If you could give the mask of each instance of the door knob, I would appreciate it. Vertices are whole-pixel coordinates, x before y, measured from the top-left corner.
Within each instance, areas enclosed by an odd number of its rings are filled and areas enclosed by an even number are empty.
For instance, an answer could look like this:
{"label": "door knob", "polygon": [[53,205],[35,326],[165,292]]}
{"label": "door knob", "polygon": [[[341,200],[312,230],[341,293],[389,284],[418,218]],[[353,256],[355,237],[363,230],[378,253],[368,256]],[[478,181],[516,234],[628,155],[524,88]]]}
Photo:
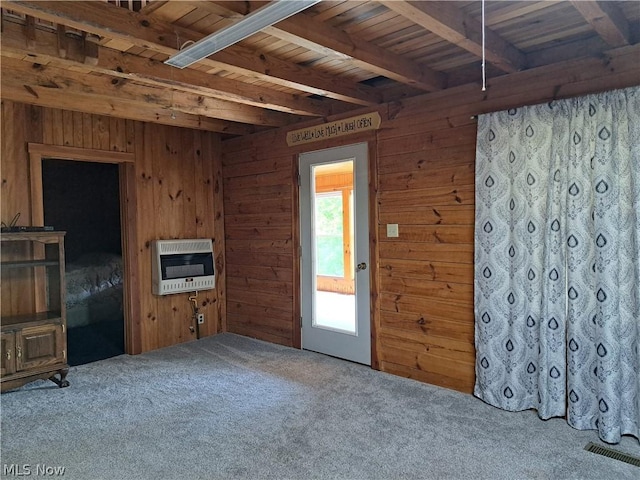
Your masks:
{"label": "door knob", "polygon": [[357,271],[366,270],[367,266],[368,265],[364,262],[357,264]]}

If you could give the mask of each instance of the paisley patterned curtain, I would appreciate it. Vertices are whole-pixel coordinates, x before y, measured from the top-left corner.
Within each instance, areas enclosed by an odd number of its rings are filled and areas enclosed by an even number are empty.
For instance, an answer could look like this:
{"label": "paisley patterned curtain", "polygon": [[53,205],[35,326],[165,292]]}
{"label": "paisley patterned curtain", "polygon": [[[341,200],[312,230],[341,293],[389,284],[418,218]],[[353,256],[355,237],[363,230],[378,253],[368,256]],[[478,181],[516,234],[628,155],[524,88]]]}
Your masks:
{"label": "paisley patterned curtain", "polygon": [[477,357],[475,395],[494,406],[513,411],[535,408],[542,419],[564,415],[572,426],[581,429],[597,429],[601,440],[616,444],[625,433],[640,437],[640,87],[627,89],[479,116],[476,165],[475,304]]}

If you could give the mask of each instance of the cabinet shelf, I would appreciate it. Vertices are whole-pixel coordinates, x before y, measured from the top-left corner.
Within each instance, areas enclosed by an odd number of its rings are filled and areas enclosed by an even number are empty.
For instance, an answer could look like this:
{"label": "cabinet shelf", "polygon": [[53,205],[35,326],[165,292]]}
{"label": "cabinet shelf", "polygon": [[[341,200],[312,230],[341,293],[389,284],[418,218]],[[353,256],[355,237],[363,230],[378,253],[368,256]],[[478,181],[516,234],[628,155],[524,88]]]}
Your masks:
{"label": "cabinet shelf", "polygon": [[0,262],[0,268],[4,269],[7,268],[27,268],[43,266],[52,266],[59,267],[59,261],[55,260],[25,260],[23,261],[4,261]]}
{"label": "cabinet shelf", "polygon": [[62,321],[62,317],[61,312],[57,311],[45,311],[47,312],[30,313],[17,315],[3,316],[0,319],[4,331],[9,327],[15,327],[18,325],[24,324],[33,325],[43,323],[53,323],[57,321]]}
{"label": "cabinet shelf", "polygon": [[69,368],[67,362],[65,288],[64,232],[51,231],[37,232],[13,232],[0,234],[0,266],[2,270],[3,302],[0,308],[0,391],[12,390],[37,379],[49,379],[62,388],[70,385],[66,378]]}

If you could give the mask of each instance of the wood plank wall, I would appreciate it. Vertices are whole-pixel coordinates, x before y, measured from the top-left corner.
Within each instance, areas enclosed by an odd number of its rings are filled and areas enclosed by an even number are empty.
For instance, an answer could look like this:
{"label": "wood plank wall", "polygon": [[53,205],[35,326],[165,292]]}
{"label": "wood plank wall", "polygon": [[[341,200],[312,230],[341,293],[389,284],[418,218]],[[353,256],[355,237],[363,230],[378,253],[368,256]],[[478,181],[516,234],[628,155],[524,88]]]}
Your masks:
{"label": "wood plank wall", "polygon": [[[17,213],[21,214],[17,225],[30,225],[30,201],[28,158],[24,143],[8,141],[12,137],[22,138],[26,142],[39,142],[42,136],[41,109],[33,110],[23,105],[10,102],[2,102],[0,122],[1,128],[0,149],[0,201],[1,221],[9,224]],[[0,311],[2,315],[22,314],[29,313],[36,301],[31,277],[27,278],[21,271],[2,270],[0,274]],[[25,251],[19,252],[6,251],[17,247],[3,247],[2,258],[8,260],[12,258],[25,258]],[[8,159],[17,159],[9,162]]]}
{"label": "wood plank wall", "polygon": [[251,148],[237,152],[229,150],[223,158],[227,290],[227,327],[230,332],[257,337],[271,342],[293,346],[293,324],[294,276],[292,260],[294,245],[292,227],[293,219],[294,186],[291,154],[281,151],[255,152]]}
{"label": "wood plank wall", "polygon": [[[407,118],[394,123],[378,134],[378,171],[380,308],[379,350],[382,370],[421,379],[426,382],[468,391],[474,377],[473,274],[474,170],[476,123],[468,117],[467,124],[413,133],[406,128],[426,123],[423,114],[415,118]],[[386,238],[386,224],[399,224],[399,238]]]}
{"label": "wood plank wall", "polygon": [[[305,150],[300,148],[287,148],[281,129],[246,141],[223,142],[223,164],[227,281],[227,331],[286,345],[299,346],[299,329],[296,322],[296,306],[299,301],[299,279],[293,260],[298,248],[297,215],[298,208],[296,155]],[[358,142],[375,140],[375,135],[368,132],[363,135],[335,141],[322,145],[333,147]]]}
{"label": "wood plank wall", "polygon": [[[492,80],[486,93],[477,85],[467,85],[379,107],[383,122],[380,130],[367,136],[342,138],[340,144],[368,141],[371,154],[376,158],[377,194],[371,206],[377,210],[378,243],[372,251],[378,270],[379,297],[372,299],[375,337],[374,364],[384,371],[471,393],[474,380],[473,256],[474,186],[476,121],[470,117],[476,114],[639,84],[640,67],[638,47],[625,47],[602,59],[583,59],[559,66],[541,67]],[[296,269],[296,187],[293,174],[300,148],[286,148],[285,129],[222,142],[225,197],[228,275],[228,331],[296,347]],[[399,238],[386,238],[387,223],[399,223]],[[308,151],[336,146],[337,142],[319,142],[303,146]]]}
{"label": "wood plank wall", "polygon": [[[135,196],[138,207],[135,217],[126,220],[135,224],[134,248],[136,253],[139,279],[131,279],[132,299],[140,316],[132,319],[136,342],[129,353],[138,353],[194,339],[196,335],[189,330],[191,323],[191,307],[186,294],[158,297],[151,294],[151,264],[150,241],[157,238],[182,238],[199,237],[216,239],[217,290],[200,293],[198,299],[206,320],[201,329],[202,337],[224,331],[225,305],[223,210],[219,135],[211,133],[56,109],[31,106],[3,100],[2,105],[1,173],[1,219],[8,223],[16,212],[22,212],[18,225],[30,225],[31,199],[29,177],[27,143],[88,148],[113,152],[131,152],[135,154],[134,172],[129,201]],[[22,301],[4,297],[12,295],[10,289],[2,288],[2,314],[17,313],[29,307],[28,295]]]}

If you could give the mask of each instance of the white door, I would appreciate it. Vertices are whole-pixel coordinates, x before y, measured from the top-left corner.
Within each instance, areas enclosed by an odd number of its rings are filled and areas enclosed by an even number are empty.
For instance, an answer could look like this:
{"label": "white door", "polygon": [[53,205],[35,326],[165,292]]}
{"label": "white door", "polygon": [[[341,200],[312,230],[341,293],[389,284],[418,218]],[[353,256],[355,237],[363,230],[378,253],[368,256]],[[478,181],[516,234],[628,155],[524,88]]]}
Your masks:
{"label": "white door", "polygon": [[301,254],[302,336],[302,348],[369,365],[371,361],[369,276],[368,149],[366,142],[349,146],[329,149],[302,154],[299,159],[300,179]]}

